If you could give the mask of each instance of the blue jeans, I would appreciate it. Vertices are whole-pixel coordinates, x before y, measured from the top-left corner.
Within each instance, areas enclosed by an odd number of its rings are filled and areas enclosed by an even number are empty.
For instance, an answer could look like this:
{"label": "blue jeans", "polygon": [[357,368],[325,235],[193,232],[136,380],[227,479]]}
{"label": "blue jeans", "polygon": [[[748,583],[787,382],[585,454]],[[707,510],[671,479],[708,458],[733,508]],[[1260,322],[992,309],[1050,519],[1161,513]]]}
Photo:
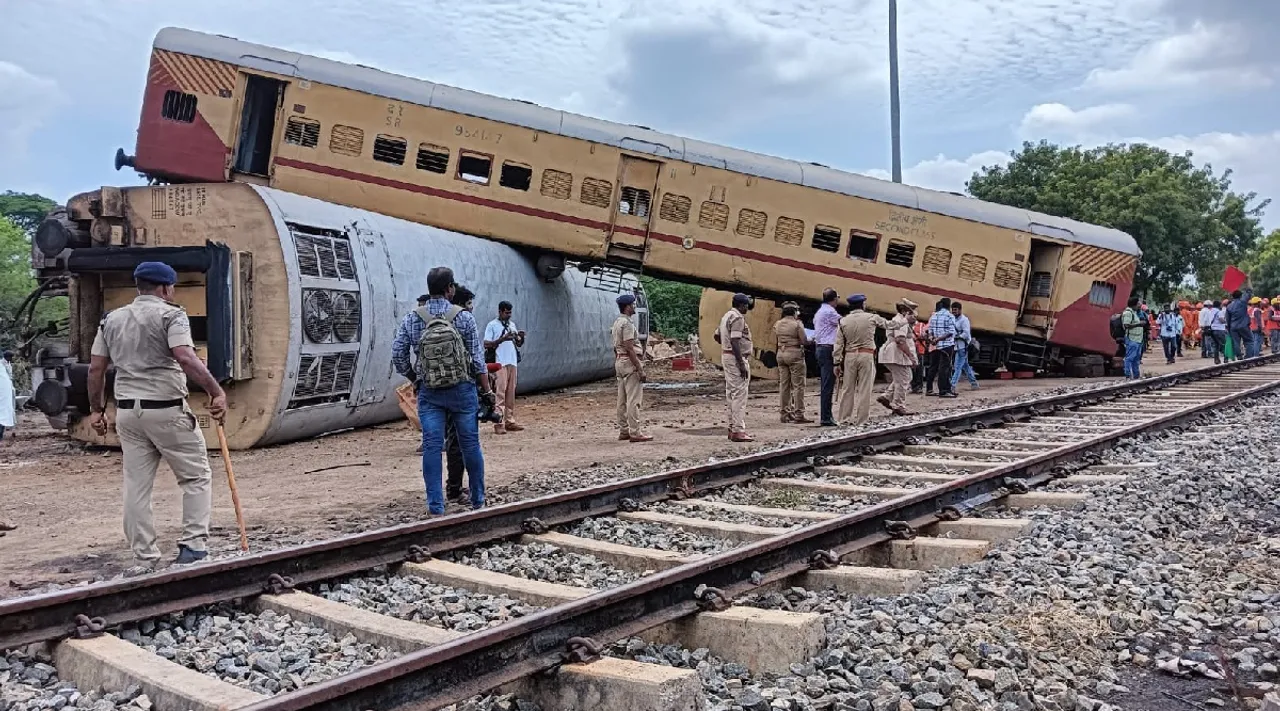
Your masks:
{"label": "blue jeans", "polygon": [[467,473],[472,508],[481,508],[484,504],[484,462],[480,445],[477,415],[479,404],[475,382],[466,382],[449,388],[435,389],[420,387],[418,395],[418,412],[422,427],[423,460],[422,466],[428,509],[431,514],[443,514],[445,510],[442,455],[445,441],[446,420],[454,426]]}
{"label": "blue jeans", "polygon": [[1144,344],[1142,340],[1133,340],[1126,337],[1125,344],[1124,373],[1127,378],[1136,379],[1140,378],[1140,366],[1144,348]]}
{"label": "blue jeans", "polygon": [[968,355],[968,350],[965,344],[958,342],[956,347],[952,374],[950,380],[950,390],[954,392],[959,381],[962,375],[964,375],[973,389],[979,388],[975,372],[969,364]]}
{"label": "blue jeans", "polygon": [[1165,356],[1168,363],[1174,363],[1177,352],[1177,336],[1162,336],[1161,338]]}
{"label": "blue jeans", "polygon": [[820,423],[826,423],[834,422],[832,406],[835,384],[833,346],[827,345],[818,345],[815,349],[815,354],[820,370]]}
{"label": "blue jeans", "polygon": [[1227,336],[1227,331],[1216,331],[1210,330],[1203,333],[1204,344],[1208,353],[1208,357],[1214,357],[1215,364],[1220,362],[1221,358],[1225,356],[1225,348]]}
{"label": "blue jeans", "polygon": [[1280,328],[1274,328],[1270,333],[1270,345],[1272,355],[1280,354]]}
{"label": "blue jeans", "polygon": [[1250,354],[1251,357],[1258,357],[1262,355],[1263,335],[1262,331],[1254,331],[1253,336]]}

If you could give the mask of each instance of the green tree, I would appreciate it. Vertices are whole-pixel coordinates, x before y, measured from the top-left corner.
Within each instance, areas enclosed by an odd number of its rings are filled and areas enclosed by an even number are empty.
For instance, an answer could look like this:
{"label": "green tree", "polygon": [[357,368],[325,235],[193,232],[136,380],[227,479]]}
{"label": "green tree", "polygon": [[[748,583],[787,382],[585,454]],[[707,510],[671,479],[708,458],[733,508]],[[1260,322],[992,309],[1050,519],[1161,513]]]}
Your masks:
{"label": "green tree", "polygon": [[699,310],[702,288],[697,286],[647,277],[642,277],[641,281],[644,287],[650,310],[651,327],[666,337],[683,339],[698,331]]}
{"label": "green tree", "polygon": [[1135,292],[1149,295],[1156,301],[1168,301],[1187,277],[1216,284],[1227,264],[1239,263],[1262,235],[1259,219],[1270,200],[1258,201],[1256,194],[1231,192],[1231,170],[1216,175],[1211,165],[1196,167],[1190,152],[1179,155],[1147,144],[1119,144],[1090,149],[1062,147],[1043,141],[1024,144],[1021,151],[1011,152],[1012,160],[1007,166],[984,167],[966,184],[971,195],[982,199],[1123,230],[1134,237],[1143,253],[1135,279]]}
{"label": "green tree", "polygon": [[27,235],[29,239],[33,236],[39,224],[56,205],[55,201],[37,194],[30,194],[6,191],[0,194],[0,214],[7,218]]}
{"label": "green tree", "polygon": [[1276,229],[1260,241],[1244,261],[1243,268],[1250,276],[1251,283],[1258,294],[1269,298],[1280,295],[1280,229]]}

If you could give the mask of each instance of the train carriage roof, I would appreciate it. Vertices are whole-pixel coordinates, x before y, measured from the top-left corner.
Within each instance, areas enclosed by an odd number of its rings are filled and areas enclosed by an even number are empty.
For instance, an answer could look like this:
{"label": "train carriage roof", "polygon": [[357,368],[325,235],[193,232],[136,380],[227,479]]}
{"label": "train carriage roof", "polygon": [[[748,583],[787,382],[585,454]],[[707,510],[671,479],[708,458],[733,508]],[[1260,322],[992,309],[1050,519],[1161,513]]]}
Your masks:
{"label": "train carriage roof", "polygon": [[1122,231],[943,192],[910,186],[808,163],[785,159],[656,132],[647,128],[608,121],[395,74],[360,65],[354,65],[180,28],[163,28],[156,36],[154,48],[207,58],[241,66],[519,126],[551,134],[587,140],[628,150],[727,170],[1002,227],[1056,239],[1090,245],[1134,255],[1141,254],[1134,238]]}

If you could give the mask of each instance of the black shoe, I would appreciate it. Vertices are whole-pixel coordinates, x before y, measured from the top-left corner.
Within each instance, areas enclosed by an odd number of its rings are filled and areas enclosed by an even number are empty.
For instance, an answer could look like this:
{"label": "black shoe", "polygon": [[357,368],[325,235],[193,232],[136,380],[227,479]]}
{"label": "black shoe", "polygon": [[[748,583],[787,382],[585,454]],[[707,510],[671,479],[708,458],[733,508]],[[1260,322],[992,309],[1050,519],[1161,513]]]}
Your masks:
{"label": "black shoe", "polygon": [[839,426],[839,423],[834,421],[824,421],[819,423],[819,427],[835,427]]}
{"label": "black shoe", "polygon": [[954,392],[947,392],[945,393],[940,393],[939,396],[941,398],[956,398],[959,396]]}
{"label": "black shoe", "polygon": [[924,394],[927,396],[933,396],[935,392],[931,389],[927,389]]}
{"label": "black shoe", "polygon": [[179,552],[173,564],[180,565],[190,564],[203,560],[208,556],[207,551],[197,551],[190,548],[185,545],[179,544]]}
{"label": "black shoe", "polygon": [[454,503],[469,503],[469,491],[465,488],[455,492],[447,492],[447,500]]}

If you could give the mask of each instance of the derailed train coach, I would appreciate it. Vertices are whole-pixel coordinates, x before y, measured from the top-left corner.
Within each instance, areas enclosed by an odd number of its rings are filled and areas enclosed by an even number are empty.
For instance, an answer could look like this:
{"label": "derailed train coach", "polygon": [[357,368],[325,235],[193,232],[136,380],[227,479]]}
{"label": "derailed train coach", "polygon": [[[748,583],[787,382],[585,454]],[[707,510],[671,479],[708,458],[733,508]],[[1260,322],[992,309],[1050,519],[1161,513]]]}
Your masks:
{"label": "derailed train coach", "polygon": [[[103,314],[133,299],[132,269],[141,261],[166,261],[180,273],[174,301],[187,309],[198,353],[227,391],[229,406],[225,430],[231,447],[243,450],[401,418],[395,389],[404,382],[391,366],[391,345],[402,317],[415,307],[430,267],[445,265],[477,295],[475,314],[482,329],[502,299],[516,305],[515,321],[529,336],[521,360],[521,392],[573,385],[611,375],[613,358],[608,329],[617,314],[616,292],[587,288],[580,281],[561,276],[564,264],[534,258],[499,243],[254,185],[230,183],[108,188],[77,195],[40,225],[33,250],[33,263],[50,294],[63,285],[71,303],[67,340],[43,343],[32,359],[33,401],[55,427],[65,427],[76,440],[114,446],[114,427],[102,438],[88,426],[87,372],[92,342]],[[190,404],[213,447],[217,441],[203,394],[193,393]],[[643,289],[630,278],[617,286],[644,299]],[[115,421],[108,374],[108,422]]]}

